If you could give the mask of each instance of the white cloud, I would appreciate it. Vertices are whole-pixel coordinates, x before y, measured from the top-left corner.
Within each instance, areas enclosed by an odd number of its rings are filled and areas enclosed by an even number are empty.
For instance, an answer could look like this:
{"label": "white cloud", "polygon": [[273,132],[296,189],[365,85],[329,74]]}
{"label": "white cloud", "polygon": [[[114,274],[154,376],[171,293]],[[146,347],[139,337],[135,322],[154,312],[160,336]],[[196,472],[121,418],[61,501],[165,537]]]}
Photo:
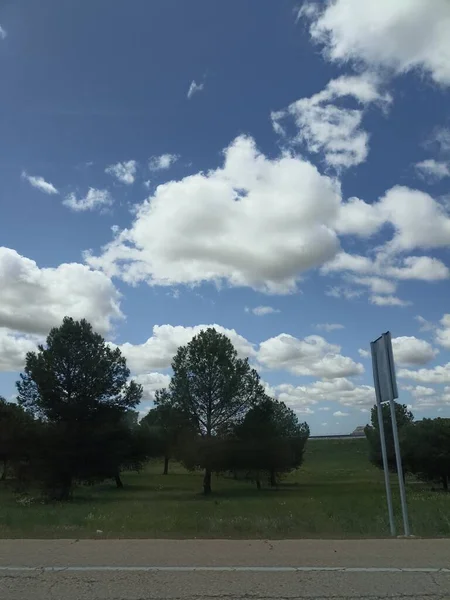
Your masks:
{"label": "white cloud", "polygon": [[[343,377],[343,378],[318,381],[302,386],[295,386],[287,384],[280,385],[275,388],[277,397],[292,408],[297,406],[314,405],[320,402],[336,402],[342,406],[355,407],[368,407],[373,406],[375,399],[375,392],[373,387],[368,385],[356,385],[351,381]],[[329,407],[318,407],[318,410],[329,410]]]}
{"label": "white cloud", "polygon": [[152,403],[155,399],[155,392],[160,389],[168,387],[171,379],[169,375],[156,372],[149,373],[142,373],[137,375],[132,378],[137,383],[143,385],[143,392],[142,401],[147,402],[151,401]]}
{"label": "white cloud", "polygon": [[0,313],[0,327],[28,333],[47,334],[51,327],[58,326],[66,315],[77,319],[86,318],[100,334],[110,331],[114,319],[122,318],[120,307],[120,294],[106,275],[98,271],[91,270],[88,266],[76,263],[62,264],[55,268],[39,268],[35,262],[18,254],[15,250],[0,247],[0,288],[1,292]]}
{"label": "white cloud", "polygon": [[278,313],[281,311],[270,306],[256,306],[258,307],[250,308],[246,307],[245,310],[246,312],[250,312],[257,316],[264,316],[269,314]]}
{"label": "white cloud", "polygon": [[193,80],[190,85],[189,89],[187,93],[187,98],[189,99],[195,94],[204,90],[204,84],[203,82],[198,84]]}
{"label": "white cloud", "polygon": [[351,281],[357,284],[368,287],[373,294],[393,294],[396,290],[397,286],[394,282],[374,276],[369,277],[355,277],[351,278]]}
{"label": "white cloud", "polygon": [[327,332],[344,329],[344,325],[336,323],[321,323],[316,325],[316,328]]}
{"label": "white cloud", "polygon": [[432,144],[437,146],[439,153],[445,155],[450,154],[450,128],[442,127],[438,127],[435,131],[430,141]]}
{"label": "white cloud", "polygon": [[206,173],[200,173],[158,186],[154,195],[138,208],[134,224],[104,248],[101,256],[95,257],[88,253],[85,258],[89,264],[130,283],[145,281],[150,285],[198,284],[207,281],[218,283],[225,281],[233,286],[246,286],[271,293],[286,293],[295,291],[300,274],[331,259],[339,249],[339,241],[332,228],[339,210],[340,190],[335,181],[320,174],[313,165],[299,158],[286,155],[273,161],[260,154],[251,138],[240,136],[226,149],[224,167]]}
{"label": "white cloud", "polygon": [[336,100],[346,97],[350,97],[362,106],[375,102],[387,105],[391,100],[388,94],[383,95],[378,91],[379,83],[373,75],[365,74],[358,76],[344,76],[330,81],[322,91],[308,98],[302,98],[293,103],[286,109],[279,111],[272,112],[271,116],[274,129],[279,135],[285,135],[284,120],[288,117],[293,118],[298,132],[291,142],[305,144],[309,151],[313,153],[323,153],[325,162],[330,166],[338,170],[357,165],[365,161],[368,151],[369,135],[361,129],[361,125],[363,114],[363,108],[350,108],[335,104]]}
{"label": "white cloud", "polygon": [[[351,277],[348,281],[369,287],[375,292],[375,289],[391,290],[391,294],[396,288],[396,284],[380,277],[380,276],[403,280],[409,279],[427,281],[436,281],[447,279],[450,275],[450,269],[441,261],[433,257],[425,256],[411,256],[398,259],[382,249],[379,251],[374,260],[358,255],[352,255],[345,252],[340,252],[330,261],[322,267],[321,271],[324,275],[333,272],[346,271],[361,274],[373,274],[377,277]],[[380,293],[389,293],[385,291]]]}
{"label": "white cloud", "polygon": [[403,186],[395,186],[386,192],[380,201],[380,208],[388,221],[392,224],[395,230],[395,234],[389,245],[390,249],[396,251],[407,251],[416,248],[433,248],[450,245],[450,220],[443,207],[434,200],[429,194]]}
{"label": "white cloud", "polygon": [[414,317],[418,322],[420,324],[419,329],[421,331],[432,331],[435,329],[435,325],[423,317],[419,315],[418,315]]}
{"label": "white cloud", "polygon": [[428,363],[435,358],[439,351],[433,348],[430,343],[422,339],[419,339],[414,336],[401,336],[392,339],[392,343],[394,358],[397,363],[402,366],[421,365]]}
{"label": "white cloud", "polygon": [[404,300],[392,295],[383,296],[379,295],[373,295],[369,298],[371,303],[379,306],[392,306],[405,307],[411,305],[411,302]]}
{"label": "white cloud", "polygon": [[39,176],[32,176],[28,175],[24,170],[22,173],[22,178],[29,182],[30,185],[43,192],[50,195],[59,194],[59,192],[56,188],[52,183],[46,181],[43,177]]}
{"label": "white cloud", "polygon": [[99,208],[101,209],[112,205],[113,200],[110,194],[107,190],[101,190],[93,188],[89,188],[87,195],[83,198],[78,199],[74,193],[67,195],[63,202],[64,205],[77,212],[92,210]]}
{"label": "white cloud", "polygon": [[155,370],[169,368],[179,346],[186,345],[202,330],[212,327],[229,337],[236,349],[240,357],[255,357],[255,350],[252,344],[233,329],[228,329],[216,324],[208,325],[199,325],[192,327],[176,326],[168,325],[153,326],[153,335],[142,344],[125,343],[118,346],[125,357],[132,373],[140,374]]}
{"label": "white cloud", "polygon": [[105,170],[105,173],[110,174],[121,182],[125,184],[130,185],[134,183],[137,169],[137,162],[133,160],[123,162],[119,162],[116,164],[108,166]]}
{"label": "white cloud", "polygon": [[312,376],[330,379],[355,375],[363,373],[365,368],[359,363],[355,363],[351,358],[340,354],[341,347],[337,345],[328,343],[323,337],[314,335],[299,339],[284,333],[264,341],[260,345],[257,357],[259,362],[266,368],[277,370],[286,370],[296,375]]}
{"label": "white cloud", "polygon": [[444,393],[440,393],[432,388],[419,385],[415,386],[406,386],[402,388],[409,391],[414,398],[415,399],[414,404],[411,408],[415,411],[419,411],[433,409],[450,405],[450,395],[447,386],[444,390]]}
{"label": "white cloud", "polygon": [[400,369],[397,374],[399,378],[403,378],[410,379],[417,382],[422,383],[440,384],[441,383],[450,383],[450,363],[445,363],[447,364],[437,366],[430,369],[424,369],[424,368],[416,370],[404,369]]}
{"label": "white cloud", "polygon": [[450,314],[446,313],[448,314],[444,314],[440,321],[440,326],[437,327],[435,331],[435,339],[437,343],[447,349],[450,349]]}
{"label": "white cloud", "polygon": [[0,39],[4,40],[7,36],[7,33],[5,29],[0,25]]}
{"label": "white cloud", "polygon": [[349,416],[349,413],[346,413],[341,411],[337,411],[333,413],[334,418],[335,417],[339,417],[337,418],[345,417]]}
{"label": "white cloud", "polygon": [[[419,190],[397,185],[388,190],[378,202],[373,204],[366,204],[359,200],[345,204],[339,214],[339,218],[337,222],[337,230],[342,233],[356,233],[359,227],[365,234],[374,233],[385,223],[391,224],[394,229],[394,236],[383,249],[384,253],[391,254],[397,252],[410,251],[417,248],[425,249],[434,248],[450,245],[450,219],[443,205],[439,203],[428,194]],[[415,257],[414,261],[423,260],[425,257]]]}
{"label": "white cloud", "polygon": [[313,40],[324,46],[326,55],[331,61],[362,63],[371,68],[383,68],[397,74],[418,70],[429,74],[435,82],[444,85],[450,84],[450,39],[448,33],[450,29],[450,3],[446,0],[433,0],[431,10],[429,0],[348,0],[338,0],[327,3],[322,11],[306,12],[305,16],[311,18],[310,33]]}
{"label": "white cloud", "polygon": [[386,219],[376,205],[368,204],[359,198],[353,197],[342,205],[336,225],[337,232],[343,235],[356,235],[360,237],[368,237],[377,232]]}
{"label": "white cloud", "polygon": [[386,267],[386,274],[397,279],[414,279],[424,281],[436,281],[449,278],[450,274],[449,268],[436,258],[425,256],[410,256],[404,258],[402,266],[398,267],[394,266],[390,266]]}
{"label": "white cloud", "polygon": [[11,332],[6,329],[0,327],[0,372],[10,372],[19,371],[23,369],[25,361],[25,357],[27,352],[36,350],[38,339],[32,336],[26,336]]}
{"label": "white cloud", "polygon": [[428,159],[423,161],[422,161],[415,164],[415,168],[422,177],[430,179],[432,181],[438,181],[446,177],[450,176],[450,168],[448,164],[441,161],[437,161],[433,159]]}
{"label": "white cloud", "polygon": [[158,156],[154,156],[150,158],[149,163],[149,169],[152,171],[166,170],[172,166],[178,159],[178,155],[166,153]]}
{"label": "white cloud", "polygon": [[359,348],[358,351],[359,355],[363,358],[369,358],[370,356],[370,352],[367,350]]}
{"label": "white cloud", "polygon": [[318,407],[317,411],[329,411],[330,409],[330,407],[326,406],[325,406]]}

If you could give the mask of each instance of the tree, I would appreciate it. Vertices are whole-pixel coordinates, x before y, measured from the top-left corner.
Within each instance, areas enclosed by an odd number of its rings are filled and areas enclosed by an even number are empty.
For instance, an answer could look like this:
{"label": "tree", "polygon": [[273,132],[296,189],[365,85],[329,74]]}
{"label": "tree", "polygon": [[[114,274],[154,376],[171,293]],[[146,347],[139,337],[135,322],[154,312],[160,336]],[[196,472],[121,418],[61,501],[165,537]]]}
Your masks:
{"label": "tree", "polygon": [[237,447],[233,457],[237,465],[254,471],[257,487],[260,488],[260,473],[264,472],[268,474],[270,486],[276,486],[280,475],[299,467],[302,463],[304,450],[309,434],[309,428],[307,423],[299,423],[298,419],[293,410],[287,407],[283,402],[266,397],[262,402],[248,411],[241,424],[236,427],[236,436],[240,443]]}
{"label": "tree", "polygon": [[450,475],[450,418],[436,418],[434,419],[425,419],[411,424],[404,428],[402,439],[402,451],[406,468],[421,479],[427,481],[441,481],[444,490],[448,491]]}
{"label": "tree", "polygon": [[[377,406],[375,405],[371,411],[371,426],[367,425],[364,430],[369,446],[369,458],[372,463],[379,468],[383,468]],[[384,403],[382,407],[383,423],[386,442],[387,459],[389,471],[397,472],[395,452],[393,436],[392,423],[389,403]],[[394,402],[397,425],[399,436],[404,428],[414,421],[413,413],[408,409],[406,405]]]}
{"label": "tree", "polygon": [[[107,457],[112,445],[105,442],[123,432],[127,413],[136,407],[142,395],[142,387],[129,379],[130,374],[120,350],[111,348],[86,320],[76,321],[69,317],[65,317],[61,326],[50,331],[46,341],[46,346],[40,345],[37,352],[29,352],[26,357],[26,366],[17,383],[19,404],[46,425],[44,439],[39,453],[47,467],[48,477],[58,499],[68,499],[74,480],[101,476],[99,465],[104,464],[104,477],[112,476],[110,470],[111,462]],[[117,475],[123,457],[114,452]]]}
{"label": "tree", "polygon": [[8,402],[2,397],[0,397],[0,460],[3,465],[1,480],[5,480],[9,466],[14,466],[18,461],[27,460],[30,449],[30,430],[33,420],[21,407],[14,403]]}
{"label": "tree", "polygon": [[[202,331],[186,345],[179,348],[172,362],[173,373],[168,392],[171,404],[185,415],[195,433],[203,438],[209,440],[226,425],[241,420],[247,411],[265,396],[256,371],[250,367],[248,359],[240,359],[229,338],[212,328]],[[211,493],[211,479],[212,467],[206,455],[204,461],[205,469],[203,486],[205,495]]]}
{"label": "tree", "polygon": [[169,460],[174,457],[179,446],[180,441],[186,434],[189,428],[189,423],[182,411],[171,403],[170,395],[166,389],[156,391],[155,398],[155,407],[151,409],[141,421],[141,425],[147,427],[153,434],[158,444],[158,455],[164,457],[164,465],[163,474],[167,476],[168,472]]}

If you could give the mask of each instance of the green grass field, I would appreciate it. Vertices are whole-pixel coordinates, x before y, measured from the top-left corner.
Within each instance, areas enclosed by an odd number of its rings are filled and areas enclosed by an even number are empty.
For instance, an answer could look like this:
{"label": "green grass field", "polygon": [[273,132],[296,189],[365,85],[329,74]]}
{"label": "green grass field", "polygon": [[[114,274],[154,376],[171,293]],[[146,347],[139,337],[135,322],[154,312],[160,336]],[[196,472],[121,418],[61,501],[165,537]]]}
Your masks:
{"label": "green grass field", "polygon": [[[248,538],[357,537],[381,537],[389,535],[384,487],[382,472],[371,466],[367,459],[366,441],[362,439],[348,440],[309,440],[303,468],[286,478],[278,489],[264,488],[259,492],[252,483],[223,477],[213,477],[213,495],[208,498],[201,496],[202,473],[188,473],[177,465],[171,464],[171,474],[163,477],[161,462],[152,462],[142,473],[125,473],[123,477],[125,488],[119,491],[109,482],[90,487],[82,485],[76,489],[73,502],[64,505],[44,504],[38,498],[27,501],[14,495],[8,485],[0,484],[0,537],[9,537],[111,538],[116,537],[182,538],[187,537]],[[406,481],[412,533],[418,536],[450,536],[450,495],[410,479]],[[397,485],[393,477],[398,533],[402,533]]]}

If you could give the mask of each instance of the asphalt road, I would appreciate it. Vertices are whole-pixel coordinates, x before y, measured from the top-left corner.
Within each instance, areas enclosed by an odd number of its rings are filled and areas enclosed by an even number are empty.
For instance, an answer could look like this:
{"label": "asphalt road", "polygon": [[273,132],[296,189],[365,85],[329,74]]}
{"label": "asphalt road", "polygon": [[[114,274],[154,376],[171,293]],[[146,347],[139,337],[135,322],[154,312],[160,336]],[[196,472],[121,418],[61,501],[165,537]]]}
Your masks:
{"label": "asphalt road", "polygon": [[193,600],[255,598],[261,599],[328,598],[356,598],[379,599],[383,598],[450,599],[450,540],[330,540],[240,541],[218,540],[0,540],[0,600],[128,600],[161,599]]}

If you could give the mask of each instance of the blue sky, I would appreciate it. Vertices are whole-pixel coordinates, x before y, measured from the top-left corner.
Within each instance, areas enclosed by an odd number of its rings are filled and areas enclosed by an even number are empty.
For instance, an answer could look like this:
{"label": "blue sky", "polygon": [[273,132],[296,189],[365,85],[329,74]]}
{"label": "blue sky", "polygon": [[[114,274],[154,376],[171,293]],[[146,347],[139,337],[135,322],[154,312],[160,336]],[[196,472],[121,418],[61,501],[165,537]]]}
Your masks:
{"label": "blue sky", "polygon": [[65,314],[88,318],[109,341],[121,347],[136,378],[144,385],[143,413],[151,406],[154,390],[167,384],[172,354],[204,325],[218,325],[231,337],[241,355],[249,356],[270,391],[309,422],[313,434],[347,432],[367,422],[374,398],[368,346],[383,331],[392,330],[401,401],[411,405],[416,416],[450,416],[450,317],[449,298],[450,194],[450,40],[450,6],[446,0],[435,0],[431,11],[427,0],[338,0],[322,3],[231,1],[226,3],[132,0],[94,0],[90,2],[29,1],[4,3],[0,9],[1,134],[0,177],[0,394],[10,399],[25,356]]}

